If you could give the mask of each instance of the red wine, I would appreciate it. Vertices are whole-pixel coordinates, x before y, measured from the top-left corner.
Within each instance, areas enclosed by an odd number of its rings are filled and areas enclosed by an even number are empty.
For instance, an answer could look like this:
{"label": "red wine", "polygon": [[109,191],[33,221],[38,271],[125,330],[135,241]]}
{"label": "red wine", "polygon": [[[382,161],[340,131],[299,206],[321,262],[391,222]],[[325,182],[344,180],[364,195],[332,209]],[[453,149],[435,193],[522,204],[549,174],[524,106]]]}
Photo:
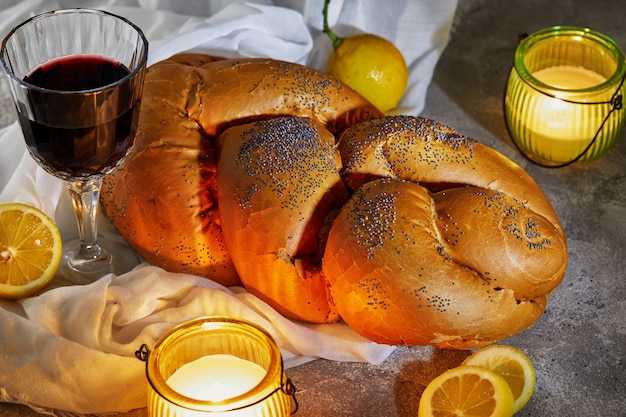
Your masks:
{"label": "red wine", "polygon": [[30,88],[28,94],[28,103],[18,107],[18,115],[28,148],[35,159],[48,171],[65,179],[104,174],[113,169],[125,155],[133,142],[138,114],[139,100],[132,77],[120,82],[130,71],[121,64],[99,56],[76,55],[61,58],[48,62],[37,68],[24,78],[25,82],[44,89]]}

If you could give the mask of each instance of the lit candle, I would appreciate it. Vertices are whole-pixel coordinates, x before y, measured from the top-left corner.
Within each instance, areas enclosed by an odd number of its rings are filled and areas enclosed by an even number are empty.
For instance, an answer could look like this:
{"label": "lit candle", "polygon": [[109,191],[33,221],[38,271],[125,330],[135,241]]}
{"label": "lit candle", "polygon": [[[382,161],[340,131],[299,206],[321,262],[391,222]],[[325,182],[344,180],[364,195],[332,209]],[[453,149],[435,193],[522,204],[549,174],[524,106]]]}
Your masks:
{"label": "lit candle", "polygon": [[184,364],[167,379],[168,385],[181,394],[191,398],[207,401],[220,401],[246,393],[259,384],[266,374],[266,370],[254,362],[248,361],[229,354],[215,354],[202,357],[194,361]]}
{"label": "lit candle", "polygon": [[505,97],[505,119],[511,137],[520,150],[533,161],[546,166],[563,166],[575,162],[591,161],[601,156],[613,146],[623,126],[624,112],[614,104],[614,98],[626,92],[622,80],[626,71],[624,55],[612,39],[590,29],[562,26],[556,26],[535,32],[521,41],[516,50],[514,65],[509,75]]}
{"label": "lit candle", "polygon": [[[546,155],[553,161],[566,162],[577,157],[585,148],[602,122],[603,114],[590,114],[585,106],[566,102],[560,99],[568,99],[570,94],[566,91],[555,93],[558,98],[554,98],[547,96],[538,97],[535,104],[538,123],[530,127],[535,142],[538,150],[541,154]],[[565,65],[546,68],[533,73],[533,77],[541,82],[554,88],[569,90],[582,90],[599,85],[606,81],[606,78],[595,72],[585,68],[576,66]]]}
{"label": "lit candle", "polygon": [[572,90],[576,90],[590,88],[601,84],[608,79],[594,71],[579,66],[567,65],[559,65],[561,66],[548,67],[535,72],[532,74],[534,78],[547,85],[556,88]]}
{"label": "lit candle", "polygon": [[146,373],[148,380],[148,416],[153,417],[253,417],[266,416],[285,417],[291,414],[291,397],[295,395],[295,389],[284,373],[280,349],[270,334],[257,324],[233,317],[209,316],[190,320],[172,328],[159,339],[151,351],[144,346],[136,353],[138,358],[146,360]]}

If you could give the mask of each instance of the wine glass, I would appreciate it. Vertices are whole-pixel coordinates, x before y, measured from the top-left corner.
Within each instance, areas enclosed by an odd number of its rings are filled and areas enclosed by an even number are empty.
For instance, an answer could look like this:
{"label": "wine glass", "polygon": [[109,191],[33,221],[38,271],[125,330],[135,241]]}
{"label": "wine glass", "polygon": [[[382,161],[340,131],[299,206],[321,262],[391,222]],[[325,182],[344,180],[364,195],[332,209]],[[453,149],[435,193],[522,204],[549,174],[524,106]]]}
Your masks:
{"label": "wine glass", "polygon": [[90,282],[109,272],[118,272],[116,256],[99,244],[96,219],[102,177],[119,165],[133,144],[139,111],[148,50],[148,42],[141,30],[126,19],[104,11],[87,9],[69,9],[49,12],[32,17],[14,28],[3,41],[0,51],[0,60],[8,76],[11,92],[28,150],[37,163],[49,173],[66,181],[78,223],[79,243],[64,242],[64,259],[61,266],[70,272],[74,283]]}

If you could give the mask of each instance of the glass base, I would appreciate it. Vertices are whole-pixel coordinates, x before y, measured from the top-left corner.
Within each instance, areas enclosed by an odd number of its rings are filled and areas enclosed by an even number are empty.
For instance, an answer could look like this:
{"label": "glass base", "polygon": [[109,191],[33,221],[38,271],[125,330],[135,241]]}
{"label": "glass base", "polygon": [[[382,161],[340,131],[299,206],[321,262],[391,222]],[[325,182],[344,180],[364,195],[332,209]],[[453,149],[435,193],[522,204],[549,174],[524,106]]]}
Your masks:
{"label": "glass base", "polygon": [[92,283],[110,273],[118,275],[128,272],[142,261],[137,254],[132,251],[117,251],[114,253],[106,247],[106,243],[84,248],[81,248],[80,241],[76,239],[64,243],[64,250],[63,257],[56,274],[53,284],[54,287],[73,285],[84,285]]}

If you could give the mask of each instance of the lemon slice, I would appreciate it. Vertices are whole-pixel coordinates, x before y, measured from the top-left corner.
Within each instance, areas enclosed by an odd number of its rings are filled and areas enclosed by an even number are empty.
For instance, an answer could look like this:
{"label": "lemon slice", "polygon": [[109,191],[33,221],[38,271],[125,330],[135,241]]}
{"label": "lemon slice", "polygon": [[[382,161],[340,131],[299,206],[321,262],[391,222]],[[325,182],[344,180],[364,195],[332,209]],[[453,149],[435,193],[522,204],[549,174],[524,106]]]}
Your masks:
{"label": "lemon slice", "polygon": [[451,369],[443,373],[431,381],[424,391],[420,400],[418,413],[418,417],[461,417],[465,416],[480,417],[509,417],[513,415],[513,395],[509,386],[502,376],[483,367],[469,366],[462,365]]}
{"label": "lemon slice", "polygon": [[535,372],[532,364],[528,357],[521,351],[511,346],[503,345],[491,345],[478,350],[465,359],[462,365],[467,365],[478,366],[486,368],[501,375],[508,383],[512,391],[514,398],[514,412],[518,412],[528,401],[533,393],[535,382]]}
{"label": "lemon slice", "polygon": [[25,297],[33,294],[47,284],[54,276],[62,258],[62,242],[60,232],[52,220],[40,210],[32,206],[19,203],[0,204],[0,297],[15,299]]}

